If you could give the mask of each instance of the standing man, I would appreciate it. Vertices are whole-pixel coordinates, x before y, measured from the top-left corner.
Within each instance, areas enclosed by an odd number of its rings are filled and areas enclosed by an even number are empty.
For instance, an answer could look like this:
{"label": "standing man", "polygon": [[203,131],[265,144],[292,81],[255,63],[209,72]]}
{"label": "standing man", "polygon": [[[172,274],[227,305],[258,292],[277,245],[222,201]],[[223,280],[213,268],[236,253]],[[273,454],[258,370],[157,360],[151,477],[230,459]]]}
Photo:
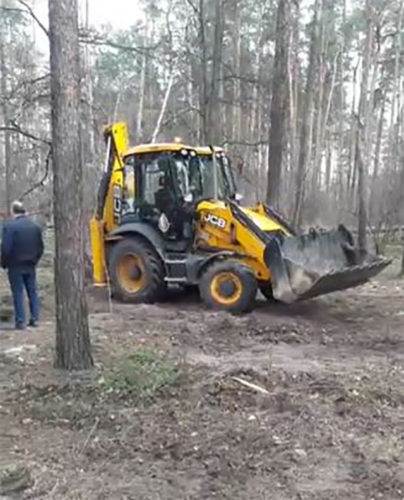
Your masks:
{"label": "standing man", "polygon": [[27,293],[29,301],[30,315],[29,326],[36,327],[39,319],[39,302],[36,279],[36,267],[43,253],[44,246],[40,227],[31,220],[26,214],[23,204],[19,200],[12,203],[12,213],[13,219],[4,225],[2,234],[1,255],[1,263],[2,267],[8,270],[8,276],[13,298],[16,329],[23,330],[26,324],[24,305],[24,287]]}

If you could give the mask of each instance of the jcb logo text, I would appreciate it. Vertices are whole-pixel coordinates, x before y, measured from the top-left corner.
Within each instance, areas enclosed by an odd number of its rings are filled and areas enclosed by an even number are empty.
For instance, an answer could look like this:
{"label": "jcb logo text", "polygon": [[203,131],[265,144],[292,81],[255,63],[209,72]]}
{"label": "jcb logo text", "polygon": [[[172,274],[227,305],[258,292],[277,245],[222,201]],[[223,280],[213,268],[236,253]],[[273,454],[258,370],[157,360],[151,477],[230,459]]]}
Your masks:
{"label": "jcb logo text", "polygon": [[209,223],[218,227],[221,229],[224,229],[226,225],[226,223],[225,219],[221,218],[209,213],[210,214],[205,215],[204,220]]}

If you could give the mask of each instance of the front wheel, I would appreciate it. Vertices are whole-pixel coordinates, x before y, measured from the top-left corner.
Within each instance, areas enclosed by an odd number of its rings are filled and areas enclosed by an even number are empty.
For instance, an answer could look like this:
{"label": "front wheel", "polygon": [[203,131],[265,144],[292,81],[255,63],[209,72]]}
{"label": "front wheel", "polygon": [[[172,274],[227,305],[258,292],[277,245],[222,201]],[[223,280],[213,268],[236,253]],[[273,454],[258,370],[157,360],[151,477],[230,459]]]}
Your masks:
{"label": "front wheel", "polygon": [[166,289],[164,267],[160,258],[153,248],[146,242],[140,238],[130,237],[122,240],[115,244],[111,251],[109,262],[109,271],[113,295],[122,301],[127,302],[138,303],[142,302],[149,303],[157,301],[161,299]]}
{"label": "front wheel", "polygon": [[253,307],[257,291],[257,281],[252,271],[246,266],[237,261],[230,260],[213,263],[202,275],[199,285],[200,293],[203,300],[207,306],[211,308],[225,310],[234,313],[241,313],[250,311]]}

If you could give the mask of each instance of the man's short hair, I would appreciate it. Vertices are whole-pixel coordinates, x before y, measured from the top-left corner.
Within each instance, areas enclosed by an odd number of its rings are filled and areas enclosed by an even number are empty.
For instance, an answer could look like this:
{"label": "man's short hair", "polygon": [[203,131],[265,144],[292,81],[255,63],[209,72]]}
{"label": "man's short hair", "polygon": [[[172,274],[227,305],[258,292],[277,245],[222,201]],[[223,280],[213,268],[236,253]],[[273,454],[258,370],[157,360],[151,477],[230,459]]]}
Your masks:
{"label": "man's short hair", "polygon": [[22,202],[18,200],[15,200],[12,204],[11,209],[13,214],[16,215],[20,215],[25,214],[25,210],[24,206]]}

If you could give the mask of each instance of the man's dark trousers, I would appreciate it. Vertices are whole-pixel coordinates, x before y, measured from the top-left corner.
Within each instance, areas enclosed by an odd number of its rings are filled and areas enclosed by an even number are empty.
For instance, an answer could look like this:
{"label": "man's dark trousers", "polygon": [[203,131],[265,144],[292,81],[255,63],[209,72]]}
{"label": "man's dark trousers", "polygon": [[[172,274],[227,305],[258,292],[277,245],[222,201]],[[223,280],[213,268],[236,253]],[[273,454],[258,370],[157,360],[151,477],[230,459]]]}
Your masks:
{"label": "man's dark trousers", "polygon": [[39,319],[39,302],[36,279],[36,270],[34,265],[23,265],[21,266],[13,266],[8,269],[8,277],[13,297],[15,314],[15,322],[17,327],[24,326],[25,322],[24,293],[24,287],[28,296],[30,314],[30,323],[37,323]]}
{"label": "man's dark trousers", "polygon": [[31,316],[30,323],[33,327],[38,320],[39,310],[39,303],[36,284],[36,275],[35,268],[39,261],[43,253],[44,248],[41,230],[39,226],[23,213],[14,213],[15,217],[6,223],[3,227],[1,246],[1,263],[2,267],[8,270],[9,281],[13,296],[15,312],[15,322],[17,328],[24,328],[25,324],[24,299],[24,287],[27,292],[29,300]]}

